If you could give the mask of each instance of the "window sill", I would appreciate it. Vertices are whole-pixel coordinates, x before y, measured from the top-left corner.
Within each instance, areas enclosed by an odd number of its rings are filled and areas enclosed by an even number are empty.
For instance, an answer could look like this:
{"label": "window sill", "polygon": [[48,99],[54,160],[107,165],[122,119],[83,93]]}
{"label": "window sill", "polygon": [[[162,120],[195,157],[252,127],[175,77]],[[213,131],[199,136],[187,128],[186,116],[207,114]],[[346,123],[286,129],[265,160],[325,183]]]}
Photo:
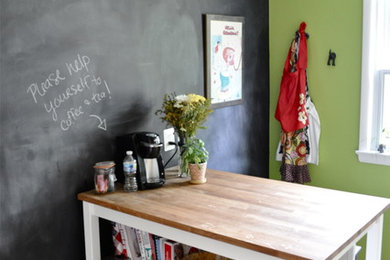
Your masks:
{"label": "window sill", "polygon": [[360,162],[376,164],[381,165],[386,165],[390,166],[390,154],[388,153],[382,153],[371,151],[365,151],[357,150],[356,153]]}

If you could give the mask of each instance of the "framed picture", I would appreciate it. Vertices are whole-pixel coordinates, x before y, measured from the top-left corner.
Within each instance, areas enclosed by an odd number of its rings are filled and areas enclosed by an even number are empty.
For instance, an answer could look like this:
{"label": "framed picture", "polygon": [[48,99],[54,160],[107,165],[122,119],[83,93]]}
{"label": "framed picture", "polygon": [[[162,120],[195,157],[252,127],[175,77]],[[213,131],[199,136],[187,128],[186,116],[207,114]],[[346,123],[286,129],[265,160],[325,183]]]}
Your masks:
{"label": "framed picture", "polygon": [[215,108],[242,103],[243,69],[243,56],[244,18],[237,16],[227,16],[207,14],[205,16],[206,23],[205,38],[206,66],[205,79],[206,97],[211,99],[212,108]]}

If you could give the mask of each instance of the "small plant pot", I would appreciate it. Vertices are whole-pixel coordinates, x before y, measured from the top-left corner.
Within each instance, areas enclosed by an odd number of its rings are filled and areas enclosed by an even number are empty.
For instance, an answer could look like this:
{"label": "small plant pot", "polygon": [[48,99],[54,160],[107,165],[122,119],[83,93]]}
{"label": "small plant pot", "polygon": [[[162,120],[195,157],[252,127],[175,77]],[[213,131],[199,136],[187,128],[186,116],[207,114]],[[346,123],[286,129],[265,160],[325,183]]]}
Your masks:
{"label": "small plant pot", "polygon": [[207,166],[207,162],[204,163],[200,164],[188,164],[189,171],[190,175],[191,178],[190,183],[195,184],[202,184],[206,182],[208,180],[205,178]]}

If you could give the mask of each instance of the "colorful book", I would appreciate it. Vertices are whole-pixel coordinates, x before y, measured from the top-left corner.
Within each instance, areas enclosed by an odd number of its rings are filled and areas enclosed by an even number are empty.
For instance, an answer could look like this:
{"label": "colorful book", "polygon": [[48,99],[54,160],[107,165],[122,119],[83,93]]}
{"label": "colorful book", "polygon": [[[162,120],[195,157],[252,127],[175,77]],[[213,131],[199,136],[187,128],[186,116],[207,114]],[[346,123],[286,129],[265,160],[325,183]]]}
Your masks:
{"label": "colorful book", "polygon": [[132,260],[142,260],[140,250],[137,239],[136,234],[136,232],[134,228],[126,226],[125,228],[127,236],[127,240],[130,251],[132,258]]}
{"label": "colorful book", "polygon": [[121,235],[123,248],[122,255],[123,256],[126,258],[130,258],[129,254],[129,250],[127,242],[127,238],[125,230],[125,226],[121,224],[118,223],[119,229]]}
{"label": "colorful book", "polygon": [[145,255],[147,260],[153,260],[152,251],[151,242],[149,237],[149,233],[141,230],[142,239],[143,243],[143,246],[145,251]]}
{"label": "colorful book", "polygon": [[162,238],[158,237],[160,236],[154,235],[155,247],[156,256],[156,260],[162,260],[161,254],[160,239]]}
{"label": "colorful book", "polygon": [[115,253],[113,253],[117,256],[121,256],[123,251],[123,247],[121,234],[120,232],[118,223],[113,222],[112,225],[112,234],[114,249],[115,249]]}
{"label": "colorful book", "polygon": [[184,257],[183,247],[182,244],[171,240],[166,240],[164,243],[164,259],[167,260],[179,260]]}
{"label": "colorful book", "polygon": [[154,238],[155,236],[153,234],[149,233],[149,238],[151,246],[152,258],[153,260],[157,260],[156,255],[155,239]]}
{"label": "colorful book", "polygon": [[165,256],[164,245],[165,241],[166,241],[169,239],[162,237],[159,240],[161,241],[159,242],[160,252],[161,260],[165,260]]}
{"label": "colorful book", "polygon": [[173,242],[168,240],[164,242],[164,260],[173,260],[174,253],[173,248]]}
{"label": "colorful book", "polygon": [[142,232],[141,230],[135,229],[136,233],[136,236],[138,243],[141,255],[141,259],[143,260],[147,260],[147,257],[146,256],[144,244]]}

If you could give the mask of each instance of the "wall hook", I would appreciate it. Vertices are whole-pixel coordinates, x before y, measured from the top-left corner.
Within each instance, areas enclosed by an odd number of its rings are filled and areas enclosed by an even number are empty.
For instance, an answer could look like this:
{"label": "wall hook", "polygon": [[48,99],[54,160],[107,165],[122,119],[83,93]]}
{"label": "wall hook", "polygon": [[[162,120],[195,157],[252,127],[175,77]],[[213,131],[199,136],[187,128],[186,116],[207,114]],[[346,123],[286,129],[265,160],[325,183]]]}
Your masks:
{"label": "wall hook", "polygon": [[331,48],[329,51],[329,55],[327,65],[330,66],[331,64],[332,61],[332,66],[335,66],[336,53],[331,51]]}

